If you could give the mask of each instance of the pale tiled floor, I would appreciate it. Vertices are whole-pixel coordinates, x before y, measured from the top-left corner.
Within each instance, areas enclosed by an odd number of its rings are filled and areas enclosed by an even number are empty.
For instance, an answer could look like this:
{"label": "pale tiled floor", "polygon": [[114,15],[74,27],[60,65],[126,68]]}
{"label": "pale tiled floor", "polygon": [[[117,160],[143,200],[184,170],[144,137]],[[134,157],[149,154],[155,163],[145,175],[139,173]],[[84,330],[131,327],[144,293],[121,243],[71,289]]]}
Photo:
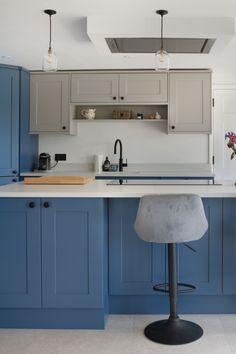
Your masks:
{"label": "pale tiled floor", "polygon": [[135,315],[110,316],[105,330],[18,330],[0,329],[0,354],[181,354],[236,354],[236,315],[195,315],[181,316],[182,318],[195,321],[201,325],[204,329],[204,336],[196,342],[190,344],[178,346],[167,346],[154,343],[145,338],[143,334],[143,329],[145,325],[158,319],[163,318],[163,316]]}

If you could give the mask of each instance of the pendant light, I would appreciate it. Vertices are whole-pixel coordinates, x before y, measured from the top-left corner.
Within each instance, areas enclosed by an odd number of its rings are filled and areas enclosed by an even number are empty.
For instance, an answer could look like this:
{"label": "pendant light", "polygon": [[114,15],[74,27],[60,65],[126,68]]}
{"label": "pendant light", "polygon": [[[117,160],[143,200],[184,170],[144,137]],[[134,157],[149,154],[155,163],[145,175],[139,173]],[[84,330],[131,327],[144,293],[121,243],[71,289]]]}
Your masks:
{"label": "pendant light", "polygon": [[168,53],[164,50],[163,39],[163,16],[169,13],[168,12],[167,10],[159,10],[155,12],[161,16],[161,45],[160,50],[157,51],[155,55],[155,69],[156,71],[165,70],[169,70],[169,57]]}
{"label": "pendant light", "polygon": [[52,40],[51,39],[52,35],[51,16],[56,14],[56,11],[51,9],[47,9],[43,12],[48,15],[49,15],[50,31],[49,42],[49,46],[48,51],[46,55],[44,55],[43,62],[43,70],[51,72],[52,71],[57,71],[57,58],[55,54],[52,50],[51,45]]}

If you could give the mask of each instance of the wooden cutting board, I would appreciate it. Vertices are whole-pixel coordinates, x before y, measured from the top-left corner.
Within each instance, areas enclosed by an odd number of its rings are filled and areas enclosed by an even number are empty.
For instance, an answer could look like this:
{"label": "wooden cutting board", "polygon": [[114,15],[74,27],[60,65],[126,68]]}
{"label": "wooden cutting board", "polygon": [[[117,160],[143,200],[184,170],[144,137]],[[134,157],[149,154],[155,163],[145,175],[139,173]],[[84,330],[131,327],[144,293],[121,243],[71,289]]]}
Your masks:
{"label": "wooden cutting board", "polygon": [[28,177],[24,178],[24,184],[42,184],[61,185],[83,185],[92,182],[95,178],[91,176],[46,176],[42,177]]}

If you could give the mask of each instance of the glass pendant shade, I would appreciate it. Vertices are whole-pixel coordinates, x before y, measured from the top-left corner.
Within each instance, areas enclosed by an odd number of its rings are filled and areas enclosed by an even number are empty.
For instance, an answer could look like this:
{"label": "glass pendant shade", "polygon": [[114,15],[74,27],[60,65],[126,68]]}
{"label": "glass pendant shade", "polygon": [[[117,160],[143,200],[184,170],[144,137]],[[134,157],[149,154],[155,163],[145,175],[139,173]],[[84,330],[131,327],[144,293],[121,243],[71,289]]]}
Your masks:
{"label": "glass pendant shade", "polygon": [[170,64],[170,60],[169,56],[167,52],[163,50],[160,50],[156,52],[155,57],[155,69],[156,71],[165,70],[169,70]]}
{"label": "glass pendant shade", "polygon": [[54,72],[52,71],[57,71],[58,65],[58,61],[55,53],[50,50],[48,50],[48,53],[44,55],[43,60],[43,70],[45,71]]}

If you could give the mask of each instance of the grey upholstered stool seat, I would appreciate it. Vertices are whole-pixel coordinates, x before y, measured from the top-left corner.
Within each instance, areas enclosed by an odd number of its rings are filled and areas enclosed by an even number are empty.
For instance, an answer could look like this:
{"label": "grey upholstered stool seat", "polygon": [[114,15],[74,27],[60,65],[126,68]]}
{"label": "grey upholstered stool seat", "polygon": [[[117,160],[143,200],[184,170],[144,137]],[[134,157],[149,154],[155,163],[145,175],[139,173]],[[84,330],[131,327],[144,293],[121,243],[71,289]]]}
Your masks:
{"label": "grey upholstered stool seat", "polygon": [[193,194],[183,194],[175,195],[167,194],[165,195],[146,195],[141,198],[134,227],[139,237],[143,240],[149,242],[164,243],[168,243],[168,263],[169,281],[170,313],[168,320],[164,320],[151,323],[145,329],[144,333],[150,339],[156,342],[166,344],[183,344],[191,342],[201,337],[203,333],[202,328],[196,324],[189,321],[185,321],[180,319],[177,314],[177,282],[176,259],[176,243],[193,241],[201,238],[207,230],[208,226],[201,198]]}

